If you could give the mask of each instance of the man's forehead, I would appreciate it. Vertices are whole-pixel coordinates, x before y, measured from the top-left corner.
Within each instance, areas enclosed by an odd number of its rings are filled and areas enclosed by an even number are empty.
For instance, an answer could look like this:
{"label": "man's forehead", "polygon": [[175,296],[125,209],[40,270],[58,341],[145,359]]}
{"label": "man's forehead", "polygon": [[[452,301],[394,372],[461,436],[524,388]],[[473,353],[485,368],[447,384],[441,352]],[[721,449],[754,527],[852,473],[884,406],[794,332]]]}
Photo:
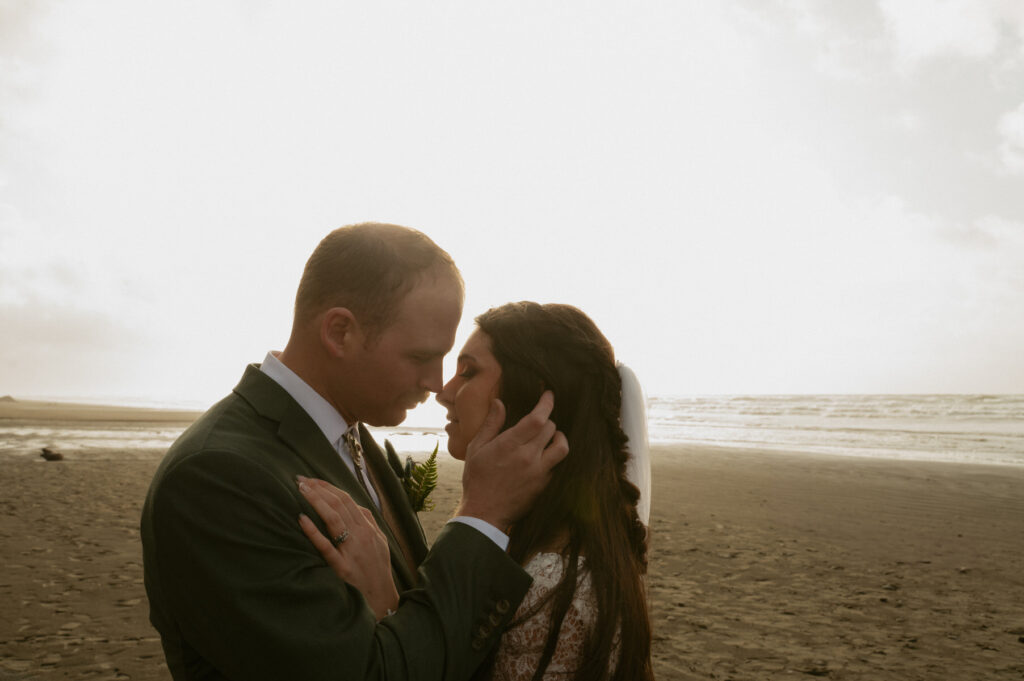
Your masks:
{"label": "man's forehead", "polygon": [[462,288],[454,281],[438,278],[424,278],[401,300],[395,314],[381,334],[406,349],[416,348],[423,351],[444,354],[452,347],[456,330],[462,315]]}
{"label": "man's forehead", "polygon": [[390,336],[394,342],[410,352],[421,354],[429,354],[444,355],[452,349],[458,324],[461,317],[461,308],[454,308],[444,312],[432,311],[428,309],[420,309],[408,315],[400,315],[385,332],[384,336]]}

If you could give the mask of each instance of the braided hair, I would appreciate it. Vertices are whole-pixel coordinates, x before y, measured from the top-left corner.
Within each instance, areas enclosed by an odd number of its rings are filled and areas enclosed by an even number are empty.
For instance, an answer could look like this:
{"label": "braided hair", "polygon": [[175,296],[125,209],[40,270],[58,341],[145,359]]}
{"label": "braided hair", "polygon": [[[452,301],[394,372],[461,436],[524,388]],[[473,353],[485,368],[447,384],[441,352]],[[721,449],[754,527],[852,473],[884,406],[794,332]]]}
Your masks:
{"label": "braided hair", "polygon": [[[620,425],[621,380],[615,364],[613,348],[589,317],[571,305],[517,302],[490,309],[476,318],[478,327],[491,338],[492,351],[501,368],[499,395],[507,408],[506,428],[518,422],[536,404],[544,390],[551,389],[556,397],[551,418],[569,441],[569,455],[553,469],[551,480],[525,516],[510,531],[509,554],[523,565],[537,552],[566,540],[562,554],[567,564],[562,579],[550,594],[552,609],[548,637],[534,679],[540,679],[554,654],[562,623],[571,605],[580,571],[588,572],[599,615],[585,643],[573,681],[607,680],[610,658],[618,640],[619,659],[611,681],[653,680],[650,655],[651,631],[642,576],[646,571],[646,529],[637,514],[638,489],[626,478],[626,437]],[[581,568],[577,558],[587,557]]]}

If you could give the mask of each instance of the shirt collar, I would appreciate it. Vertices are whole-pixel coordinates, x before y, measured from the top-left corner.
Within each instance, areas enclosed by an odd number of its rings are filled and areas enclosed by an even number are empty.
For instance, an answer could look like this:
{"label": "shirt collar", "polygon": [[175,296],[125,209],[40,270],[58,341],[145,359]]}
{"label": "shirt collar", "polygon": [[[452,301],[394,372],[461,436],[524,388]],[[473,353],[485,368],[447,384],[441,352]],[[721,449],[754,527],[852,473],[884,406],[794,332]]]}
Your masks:
{"label": "shirt collar", "polygon": [[339,442],[349,425],[336,409],[321,395],[277,358],[278,353],[271,351],[266,356],[260,368],[262,372],[280,385],[306,412],[318,426],[333,447],[338,448]]}

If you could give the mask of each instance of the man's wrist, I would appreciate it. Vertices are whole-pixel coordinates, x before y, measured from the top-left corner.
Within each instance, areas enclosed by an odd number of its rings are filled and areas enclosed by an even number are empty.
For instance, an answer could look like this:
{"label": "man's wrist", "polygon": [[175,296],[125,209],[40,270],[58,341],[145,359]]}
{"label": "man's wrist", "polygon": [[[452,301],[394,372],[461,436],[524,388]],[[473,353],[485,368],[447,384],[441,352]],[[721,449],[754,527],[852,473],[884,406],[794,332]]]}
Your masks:
{"label": "man's wrist", "polygon": [[483,534],[494,542],[502,551],[506,551],[509,543],[509,537],[502,531],[490,523],[480,518],[471,516],[460,515],[453,518],[447,522],[458,522],[470,526]]}

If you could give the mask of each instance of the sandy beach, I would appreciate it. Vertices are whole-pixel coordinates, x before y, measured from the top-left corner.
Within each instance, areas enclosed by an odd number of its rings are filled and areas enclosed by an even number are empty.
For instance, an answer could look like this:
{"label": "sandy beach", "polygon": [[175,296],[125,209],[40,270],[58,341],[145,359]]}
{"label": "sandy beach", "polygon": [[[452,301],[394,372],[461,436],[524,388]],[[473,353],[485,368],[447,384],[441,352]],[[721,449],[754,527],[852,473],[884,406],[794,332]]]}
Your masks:
{"label": "sandy beach", "polygon": [[[810,678],[891,680],[922,679],[1024,679],[1024,468],[909,462],[670,445],[654,450],[653,543],[649,575],[656,678],[757,680]],[[0,547],[3,557],[0,585],[0,679],[169,679],[156,633],[149,624],[142,575],[138,522],[141,504],[159,457],[111,451],[99,461],[79,457],[57,462],[30,459],[0,460]],[[461,465],[446,459],[435,496],[438,508],[422,517],[427,534],[433,536],[455,506]],[[57,408],[12,415],[9,403],[0,408],[0,423],[69,418]],[[118,412],[82,418],[119,418]]]}

